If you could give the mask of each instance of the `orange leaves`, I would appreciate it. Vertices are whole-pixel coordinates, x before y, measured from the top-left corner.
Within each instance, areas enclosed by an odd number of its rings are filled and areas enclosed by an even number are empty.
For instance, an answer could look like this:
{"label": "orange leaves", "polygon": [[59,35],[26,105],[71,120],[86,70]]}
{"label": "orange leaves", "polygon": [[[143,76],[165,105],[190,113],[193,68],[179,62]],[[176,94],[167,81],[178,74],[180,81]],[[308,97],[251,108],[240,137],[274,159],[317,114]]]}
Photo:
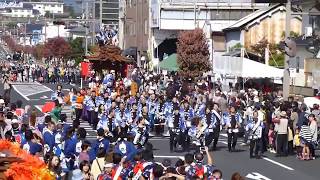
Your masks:
{"label": "orange leaves", "polygon": [[11,163],[9,168],[5,173],[5,174],[7,178],[23,180],[38,180],[47,179],[49,180],[54,179],[51,175],[44,162],[37,157],[29,154],[25,151],[20,148],[18,144],[12,143],[8,141],[4,140],[0,140],[0,152],[6,151],[9,152],[10,156],[18,158],[22,160],[20,162],[16,161]]}

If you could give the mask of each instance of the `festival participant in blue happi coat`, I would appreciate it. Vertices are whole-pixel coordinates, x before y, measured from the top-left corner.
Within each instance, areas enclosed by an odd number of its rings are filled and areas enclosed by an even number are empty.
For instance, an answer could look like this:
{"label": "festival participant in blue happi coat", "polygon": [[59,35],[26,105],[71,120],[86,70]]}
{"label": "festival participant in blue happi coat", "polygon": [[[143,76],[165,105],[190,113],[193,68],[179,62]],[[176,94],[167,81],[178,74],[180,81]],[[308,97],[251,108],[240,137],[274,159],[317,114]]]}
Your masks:
{"label": "festival participant in blue happi coat", "polygon": [[213,113],[212,112],[212,105],[210,105],[208,104],[206,108],[206,113],[203,119],[203,122],[206,123],[207,127],[207,129],[205,131],[205,146],[209,147],[213,140],[215,125],[216,127],[216,119]]}
{"label": "festival participant in blue happi coat", "polygon": [[242,118],[240,114],[236,112],[236,111],[235,107],[231,106],[230,108],[229,106],[229,112],[227,112],[223,113],[223,124],[227,130],[228,138],[228,148],[229,152],[235,151],[235,147],[237,143],[237,138],[239,130],[240,127],[242,122]]}
{"label": "festival participant in blue happi coat", "polygon": [[116,141],[117,140],[118,140],[120,132],[121,131],[120,126],[116,120],[115,117],[115,110],[113,109],[112,108],[108,114],[107,119],[107,135],[112,142]]}
{"label": "festival participant in blue happi coat", "polygon": [[126,140],[125,137],[121,137],[121,139],[116,145],[114,148],[114,153],[116,153],[120,154],[123,159],[124,157],[126,161],[132,161],[135,154],[136,154],[137,150],[133,143],[129,141]]}
{"label": "festival participant in blue happi coat", "polygon": [[182,101],[183,105],[180,110],[180,113],[185,123],[186,127],[185,134],[184,132],[185,141],[184,145],[186,146],[184,148],[187,152],[189,149],[190,141],[190,137],[188,136],[188,132],[191,127],[191,121],[194,116],[194,111],[192,107],[190,106],[188,101],[186,100]]}
{"label": "festival participant in blue happi coat", "polygon": [[51,121],[50,121],[47,126],[48,127],[44,128],[43,132],[44,148],[44,154],[48,153],[53,151],[53,147],[55,146],[55,133],[54,135],[55,128],[55,124]]}
{"label": "festival participant in blue happi coat", "polygon": [[131,110],[129,111],[131,111],[130,115],[129,120],[130,127],[128,128],[132,129],[137,123],[139,117],[138,108],[137,104],[135,103],[133,103],[132,106]]}
{"label": "festival participant in blue happi coat", "polygon": [[154,126],[156,135],[160,135],[164,133],[165,118],[164,114],[165,106],[165,102],[163,96],[160,96],[159,98],[159,102],[157,103],[155,119],[155,123]]}
{"label": "festival participant in blue happi coat", "polygon": [[74,153],[78,156],[82,151],[82,146],[83,144],[86,140],[86,135],[87,133],[85,129],[81,127],[77,129],[76,137],[77,135],[76,151],[75,149],[76,153]]}
{"label": "festival participant in blue happi coat", "polygon": [[[170,136],[170,151],[172,152],[178,149],[182,151],[182,147],[184,140],[183,136],[186,129],[186,127],[183,119],[179,112],[180,108],[176,105],[173,107],[174,111],[172,119],[172,122],[169,122],[169,124],[170,130],[169,128]],[[177,146],[178,143],[178,148]]]}
{"label": "festival participant in blue happi coat", "polygon": [[110,108],[111,110],[112,101],[110,97],[108,92],[106,91],[105,90],[104,97],[104,107],[106,112],[109,112]]}
{"label": "festival participant in blue happi coat", "polygon": [[148,129],[147,125],[148,123],[143,117],[139,117],[139,118],[137,122],[137,126],[134,127],[132,131],[134,136],[134,140],[133,143],[139,147],[143,147],[147,141],[148,139]]}
{"label": "festival participant in blue happi coat", "polygon": [[150,123],[150,127],[152,132],[154,128],[155,119],[156,115],[156,111],[158,104],[156,97],[156,95],[155,94],[151,94],[147,102],[148,110],[149,117]]}
{"label": "festival participant in blue happi coat", "polygon": [[215,121],[214,128],[213,143],[212,150],[216,151],[216,148],[218,141],[220,133],[221,127],[220,128],[221,124],[221,119],[222,121],[221,113],[219,107],[219,105],[215,103],[213,105],[212,114],[214,117]]}
{"label": "festival participant in blue happi coat", "polygon": [[128,122],[130,117],[130,113],[126,108],[125,110],[125,106],[124,103],[120,103],[119,110],[115,115],[115,119],[118,125],[119,123],[121,130],[120,132],[124,135],[126,135],[128,131],[128,124],[129,126]]}
{"label": "festival participant in blue happi coat", "polygon": [[53,153],[57,156],[61,158],[59,159],[63,159],[64,158],[63,147],[63,125],[62,123],[58,123],[56,127],[56,130],[54,138],[55,138],[55,144],[53,148]]}
{"label": "festival participant in blue happi coat", "polygon": [[95,91],[91,91],[91,94],[87,96],[86,97],[84,101],[85,101],[84,104],[85,102],[88,118],[88,122],[90,125],[94,125],[95,124],[95,120],[97,116],[97,109],[98,107],[96,105],[96,93]]}
{"label": "festival participant in blue happi coat", "polygon": [[108,73],[104,78],[103,80],[103,84],[108,93],[111,94],[113,85],[114,83],[115,78],[113,74],[112,73]]}
{"label": "festival participant in blue happi coat", "polygon": [[205,103],[206,101],[204,97],[202,96],[198,97],[199,99],[197,101],[196,108],[195,106],[195,111],[196,115],[200,117],[201,118],[203,118],[205,115],[206,107],[206,103]]}
{"label": "festival participant in blue happi coat", "polygon": [[102,128],[102,129],[106,129],[107,127],[107,113],[105,109],[105,107],[102,103],[99,107],[98,114],[98,120],[99,120],[97,125],[97,129]]}
{"label": "festival participant in blue happi coat", "polygon": [[92,147],[90,151],[89,150],[89,154],[90,162],[91,162],[95,159],[98,152],[99,148],[103,148],[106,153],[108,152],[110,145],[110,141],[105,136],[105,131],[101,128],[97,130],[97,138],[92,145]]}
{"label": "festival participant in blue happi coat", "polygon": [[78,141],[77,138],[77,136],[74,136],[74,128],[70,128],[72,127],[68,128],[65,138],[64,151],[64,153],[67,158],[74,157],[74,156],[76,153],[76,145]]}
{"label": "festival participant in blue happi coat", "polygon": [[141,116],[143,109],[143,107],[148,107],[147,102],[145,97],[141,96],[139,101],[138,104],[138,108],[139,116]]}
{"label": "festival participant in blue happi coat", "polygon": [[26,141],[25,143],[21,145],[22,149],[33,155],[37,155],[36,154],[41,152],[42,150],[42,145],[38,142],[34,142],[34,135],[32,131],[30,130],[26,130],[25,135]]}
{"label": "festival participant in blue happi coat", "polygon": [[173,128],[173,111],[174,113],[173,106],[173,102],[169,100],[167,100],[164,104],[164,115],[166,122],[165,122],[167,126],[169,129],[172,128]]}

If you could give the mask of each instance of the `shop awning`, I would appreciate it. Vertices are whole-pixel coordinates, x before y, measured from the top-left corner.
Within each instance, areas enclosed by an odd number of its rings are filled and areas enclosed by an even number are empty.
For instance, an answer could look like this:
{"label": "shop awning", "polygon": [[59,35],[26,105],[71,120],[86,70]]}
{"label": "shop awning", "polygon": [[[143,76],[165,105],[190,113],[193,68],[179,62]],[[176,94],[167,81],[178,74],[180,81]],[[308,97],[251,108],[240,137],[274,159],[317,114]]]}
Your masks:
{"label": "shop awning", "polygon": [[172,54],[160,62],[159,65],[160,69],[166,70],[169,71],[178,71],[179,69],[177,62],[177,54],[173,53],[175,54]]}

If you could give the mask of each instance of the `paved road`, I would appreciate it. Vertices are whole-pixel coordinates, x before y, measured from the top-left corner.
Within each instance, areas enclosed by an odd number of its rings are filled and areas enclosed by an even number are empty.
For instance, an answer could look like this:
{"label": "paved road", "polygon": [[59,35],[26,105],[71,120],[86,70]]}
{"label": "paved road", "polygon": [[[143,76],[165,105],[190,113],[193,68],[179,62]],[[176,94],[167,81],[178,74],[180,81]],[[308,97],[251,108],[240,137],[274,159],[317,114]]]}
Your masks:
{"label": "paved road", "polygon": [[[218,145],[218,151],[211,152],[214,158],[216,166],[224,172],[224,179],[229,179],[234,172],[241,172],[239,173],[247,177],[247,179],[274,180],[290,179],[295,180],[315,180],[320,179],[319,166],[320,168],[320,157],[313,161],[300,161],[295,158],[295,156],[276,158],[274,154],[265,153],[263,159],[249,159],[248,147],[238,145],[242,142],[240,138],[237,146],[240,152],[229,153],[227,150],[227,139],[226,135],[222,133]],[[56,85],[47,84],[43,85],[36,83],[26,83],[20,84],[13,84],[14,91],[12,91],[11,96],[13,102],[18,99],[22,100],[24,104],[29,104],[40,109],[43,104],[49,99],[52,92],[55,89]],[[186,153],[170,153],[169,148],[169,139],[166,137],[154,137],[149,140],[154,146],[154,153],[157,160],[161,161],[165,158],[171,158],[173,165],[176,160],[184,155]],[[80,125],[90,131],[89,138],[94,138],[94,133],[86,122]],[[71,123],[71,113],[67,106],[63,110],[69,117],[68,123]],[[0,83],[0,93],[3,89],[3,85]],[[68,89],[73,86],[64,86],[63,89]],[[320,153],[318,150],[316,154]]]}

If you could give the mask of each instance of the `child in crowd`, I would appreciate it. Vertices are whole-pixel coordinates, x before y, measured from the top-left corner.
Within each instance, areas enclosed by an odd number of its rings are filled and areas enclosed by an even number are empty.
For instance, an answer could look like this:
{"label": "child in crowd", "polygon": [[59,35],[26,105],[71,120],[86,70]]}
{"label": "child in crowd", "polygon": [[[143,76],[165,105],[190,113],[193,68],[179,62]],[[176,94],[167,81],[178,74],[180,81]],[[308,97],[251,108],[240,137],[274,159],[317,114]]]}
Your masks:
{"label": "child in crowd", "polygon": [[302,149],[300,139],[300,130],[301,129],[297,128],[295,130],[294,142],[294,146],[296,150],[298,160],[299,159],[303,158],[302,157]]}
{"label": "child in crowd", "polygon": [[309,160],[310,158],[310,153],[309,144],[311,141],[311,133],[309,125],[308,127],[308,122],[306,121],[304,121],[301,127],[300,134],[301,145],[303,146],[302,153],[302,160]]}
{"label": "child in crowd", "polygon": [[85,160],[88,161],[89,161],[89,155],[88,153],[91,147],[90,146],[90,142],[86,142],[86,141],[82,144],[81,148],[82,150],[79,155],[79,163],[80,163]]}
{"label": "child in crowd", "polygon": [[268,144],[269,148],[269,151],[272,153],[276,153],[275,148],[275,138],[274,125],[271,124],[269,129],[268,136],[269,146]]}

